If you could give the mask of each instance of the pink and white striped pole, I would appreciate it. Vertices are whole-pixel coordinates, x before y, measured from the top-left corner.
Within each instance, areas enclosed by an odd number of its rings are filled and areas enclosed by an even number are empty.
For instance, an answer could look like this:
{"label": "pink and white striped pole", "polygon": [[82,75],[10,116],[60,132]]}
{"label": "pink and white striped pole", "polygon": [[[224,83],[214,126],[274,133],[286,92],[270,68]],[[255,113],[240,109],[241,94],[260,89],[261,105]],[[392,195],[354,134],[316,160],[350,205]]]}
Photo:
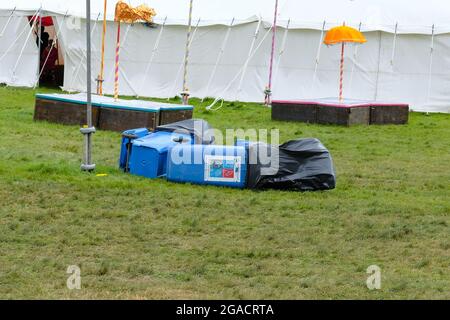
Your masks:
{"label": "pink and white striped pole", "polygon": [[119,64],[120,44],[120,36],[121,24],[119,20],[118,22],[117,37],[116,48],[115,67],[115,73],[114,92],[114,99],[117,100],[119,96]]}
{"label": "pink and white striped pole", "polygon": [[344,64],[344,56],[345,42],[342,42],[341,51],[340,69],[340,73],[339,92],[339,102],[342,103],[343,101],[343,88]]}

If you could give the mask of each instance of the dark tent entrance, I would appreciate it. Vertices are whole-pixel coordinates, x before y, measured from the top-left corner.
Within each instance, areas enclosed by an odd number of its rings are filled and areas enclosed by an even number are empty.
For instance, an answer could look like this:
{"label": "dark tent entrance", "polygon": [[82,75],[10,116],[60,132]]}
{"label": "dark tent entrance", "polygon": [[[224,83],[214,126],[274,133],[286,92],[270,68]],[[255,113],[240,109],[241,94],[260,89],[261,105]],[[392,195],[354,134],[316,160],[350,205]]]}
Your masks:
{"label": "dark tent entrance", "polygon": [[63,85],[64,69],[64,57],[61,44],[58,38],[53,18],[50,16],[39,17],[35,16],[28,16],[29,22],[32,27],[34,26],[34,33],[36,41],[36,45],[38,46],[40,53],[39,78],[39,83],[48,86],[53,86],[58,87]]}

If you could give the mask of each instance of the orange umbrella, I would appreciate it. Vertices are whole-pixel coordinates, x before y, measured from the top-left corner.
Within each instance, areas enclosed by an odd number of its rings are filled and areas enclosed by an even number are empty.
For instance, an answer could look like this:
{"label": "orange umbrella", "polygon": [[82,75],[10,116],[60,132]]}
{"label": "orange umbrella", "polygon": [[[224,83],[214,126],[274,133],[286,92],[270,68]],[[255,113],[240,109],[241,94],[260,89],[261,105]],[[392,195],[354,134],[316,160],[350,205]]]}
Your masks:
{"label": "orange umbrella", "polygon": [[344,64],[344,53],[345,43],[357,43],[361,44],[367,42],[363,34],[359,31],[353,28],[344,25],[342,26],[336,27],[329,30],[326,35],[324,40],[324,44],[328,45],[332,45],[341,43],[341,49],[340,72],[340,80],[339,97],[339,101],[342,102],[343,100],[343,86]]}

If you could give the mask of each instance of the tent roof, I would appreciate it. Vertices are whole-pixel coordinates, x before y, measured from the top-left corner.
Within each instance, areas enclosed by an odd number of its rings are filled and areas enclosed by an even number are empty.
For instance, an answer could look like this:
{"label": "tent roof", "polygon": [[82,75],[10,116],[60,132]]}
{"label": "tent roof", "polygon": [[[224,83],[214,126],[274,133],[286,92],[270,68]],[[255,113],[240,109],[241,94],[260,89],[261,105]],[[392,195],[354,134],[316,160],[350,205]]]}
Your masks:
{"label": "tent roof", "polygon": [[[409,33],[430,34],[434,24],[436,33],[450,33],[450,7],[447,0],[314,0],[279,0],[279,26],[285,26],[290,19],[290,28],[321,29],[325,20],[327,29],[340,24],[345,21],[346,25],[361,27],[361,31],[371,31],[380,30],[393,33],[398,23],[398,33]],[[275,0],[194,0],[193,16],[195,22],[200,18],[200,25],[229,24],[234,17],[236,23],[244,23],[254,21],[261,17],[267,27],[272,23]],[[42,5],[43,10],[53,13],[63,14],[67,13],[72,16],[85,17],[85,0],[64,1],[56,0],[9,0],[0,2],[0,10],[11,10],[15,8],[19,11],[35,11]],[[187,19],[189,0],[127,0],[132,5],[138,5],[144,3],[157,10],[156,23],[162,22],[167,15],[167,24],[187,24]],[[91,12],[94,19],[103,11],[103,0],[91,0]],[[115,0],[108,0],[108,19],[113,20]]]}

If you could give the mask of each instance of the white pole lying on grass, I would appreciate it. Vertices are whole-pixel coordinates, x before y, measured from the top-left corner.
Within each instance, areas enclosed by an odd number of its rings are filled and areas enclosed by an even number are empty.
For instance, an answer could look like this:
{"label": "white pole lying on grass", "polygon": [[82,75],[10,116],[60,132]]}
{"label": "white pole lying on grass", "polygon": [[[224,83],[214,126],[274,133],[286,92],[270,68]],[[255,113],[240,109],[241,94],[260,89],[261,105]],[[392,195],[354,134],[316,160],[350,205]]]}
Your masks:
{"label": "white pole lying on grass", "polygon": [[397,40],[398,28],[398,21],[395,26],[394,36],[393,41],[392,49],[392,53],[390,63],[392,67],[394,64],[395,55],[396,49]]}
{"label": "white pole lying on grass", "polygon": [[[169,96],[170,94],[170,92],[174,92],[180,76],[182,72],[183,68],[185,64],[185,56],[183,56],[183,60],[180,65],[176,75],[175,79],[171,88],[171,91],[167,93],[167,101],[169,101],[171,97]],[[188,50],[189,50],[193,42],[198,29],[201,18],[199,18],[197,22],[196,26],[189,41],[187,46]]]}
{"label": "white pole lying on grass", "polygon": [[[223,106],[223,99],[222,97],[226,91],[228,91],[233,83],[234,83],[244,70],[245,64],[237,73],[235,76],[228,84],[218,97],[214,100],[212,104],[206,107],[206,110],[211,110],[215,111],[219,109]],[[252,59],[263,43],[272,30],[270,27],[258,45],[246,60],[246,63]],[[212,108],[216,103],[221,100],[222,100],[222,104],[220,107],[213,109]]]}
{"label": "white pole lying on grass", "polygon": [[[146,67],[144,74],[144,78],[141,85],[140,92],[143,92],[146,80],[154,59],[158,50],[160,41],[162,37],[163,31],[167,20],[167,16],[166,16],[160,28],[160,31],[155,42],[155,44],[149,61]],[[137,97],[139,98],[139,91]]]}
{"label": "white pole lying on grass", "polygon": [[[241,76],[236,94],[236,96],[235,100],[238,100],[240,92],[242,91],[243,80],[244,80],[249,63],[254,52],[254,47],[256,43],[259,33],[260,27],[262,22],[262,18],[260,17],[258,21],[257,25],[250,48],[249,49],[248,55],[243,67],[242,70]],[[270,27],[269,31],[273,30]]]}
{"label": "white pole lying on grass", "polygon": [[431,93],[432,79],[432,72],[433,62],[434,46],[435,30],[435,26],[433,23],[432,30],[431,38],[430,55],[430,61],[429,66],[428,83],[427,98],[426,102],[428,106],[430,98]]}
{"label": "white pole lying on grass", "polygon": [[322,44],[323,46],[323,41],[326,23],[326,21],[323,21],[323,23],[320,38],[319,42],[316,56],[315,60],[315,64],[314,69],[313,76],[311,84],[311,93],[315,85],[317,74],[320,59]]}
{"label": "white pole lying on grass", "polygon": [[[35,18],[31,28],[30,29],[27,36],[25,41],[22,47],[17,60],[13,69],[12,76],[12,82],[16,81],[15,80],[15,73],[22,57],[29,40],[30,37],[33,31],[33,30],[37,23],[37,19]],[[41,13],[41,7],[39,10],[39,17]],[[39,51],[39,55],[40,57],[40,53]]]}
{"label": "white pole lying on grass", "polygon": [[284,53],[286,49],[286,45],[288,36],[288,33],[290,25],[290,17],[289,19],[286,26],[283,37],[280,50],[278,54],[278,57],[275,69],[274,78],[274,88],[277,84],[278,74],[282,56]]}
{"label": "white pole lying on grass", "polygon": [[16,9],[16,8],[15,6],[11,13],[4,27],[0,33],[0,37],[1,37],[5,34],[4,33],[6,30],[11,20]]}
{"label": "white pole lying on grass", "polygon": [[206,97],[208,96],[209,90],[216,73],[219,64],[221,60],[227,44],[234,22],[235,18],[233,18],[228,28],[222,43],[217,57],[216,62],[212,71],[206,88],[204,97],[201,101],[203,102]]}

